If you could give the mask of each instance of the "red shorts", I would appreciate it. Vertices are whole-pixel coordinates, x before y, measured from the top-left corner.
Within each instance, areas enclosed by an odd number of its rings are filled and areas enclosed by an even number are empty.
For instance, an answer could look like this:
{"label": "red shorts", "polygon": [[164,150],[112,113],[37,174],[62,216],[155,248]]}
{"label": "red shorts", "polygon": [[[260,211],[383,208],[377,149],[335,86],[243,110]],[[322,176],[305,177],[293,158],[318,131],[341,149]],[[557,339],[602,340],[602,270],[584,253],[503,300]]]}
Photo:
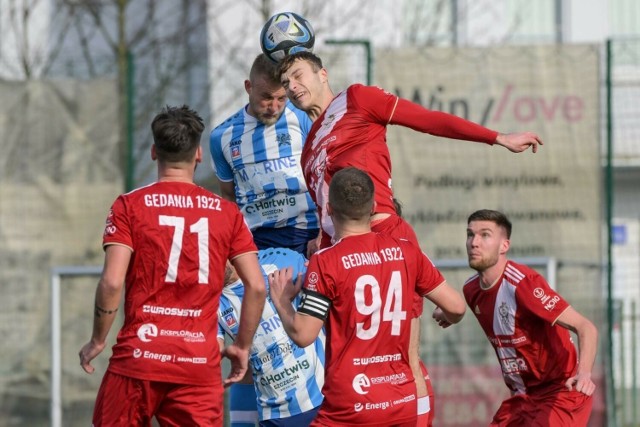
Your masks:
{"label": "red shorts", "polygon": [[[415,232],[412,228],[409,223],[405,221],[402,217],[396,215],[392,215],[381,222],[377,222],[371,226],[372,231],[398,238],[405,239],[413,243],[419,248],[420,246]],[[424,298],[417,294],[414,294],[413,299],[412,313],[411,314],[414,319],[421,316],[423,312],[423,308]]]}
{"label": "red shorts", "polygon": [[435,398],[432,383],[429,375],[427,369],[422,360],[419,360],[421,370],[424,380],[426,384],[427,392],[427,396],[429,404],[429,412],[421,414],[419,408],[418,415],[418,422],[417,427],[430,427],[433,425],[433,421],[435,417]]}
{"label": "red shorts", "polygon": [[92,422],[94,427],[109,426],[121,426],[126,427],[151,426],[151,420],[154,416],[161,426],[223,426],[223,387],[199,386],[141,380],[124,376],[107,371],[102,381],[96,400]]}
{"label": "red shorts", "polygon": [[393,420],[384,420],[383,422],[375,423],[358,423],[354,422],[344,423],[337,423],[333,421],[328,421],[321,416],[318,416],[311,422],[310,427],[352,427],[356,425],[370,427],[417,427],[417,419],[414,417],[413,419],[401,421]]}
{"label": "red shorts", "polygon": [[592,398],[580,392],[557,388],[553,391],[532,395],[516,395],[504,401],[494,416],[490,426],[503,427],[566,427],[587,427],[592,408]]}

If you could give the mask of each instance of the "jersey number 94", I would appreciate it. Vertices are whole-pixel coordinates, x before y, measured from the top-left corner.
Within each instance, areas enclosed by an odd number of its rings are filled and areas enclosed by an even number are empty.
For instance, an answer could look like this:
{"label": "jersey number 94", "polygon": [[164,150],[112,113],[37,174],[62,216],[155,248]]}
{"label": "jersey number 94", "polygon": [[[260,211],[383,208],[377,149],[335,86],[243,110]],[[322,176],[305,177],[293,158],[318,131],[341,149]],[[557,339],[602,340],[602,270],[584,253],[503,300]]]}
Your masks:
{"label": "jersey number 94", "polygon": [[[356,309],[359,313],[365,316],[370,316],[370,321],[368,329],[365,322],[358,322],[356,325],[356,336],[363,340],[368,340],[372,339],[377,335],[382,322],[391,322],[391,336],[400,336],[402,321],[406,320],[407,315],[402,306],[403,289],[400,271],[393,271],[386,292],[384,300],[381,297],[381,288],[377,279],[371,275],[365,275],[361,276],[357,279],[354,293]],[[369,292],[370,297],[366,298]]]}

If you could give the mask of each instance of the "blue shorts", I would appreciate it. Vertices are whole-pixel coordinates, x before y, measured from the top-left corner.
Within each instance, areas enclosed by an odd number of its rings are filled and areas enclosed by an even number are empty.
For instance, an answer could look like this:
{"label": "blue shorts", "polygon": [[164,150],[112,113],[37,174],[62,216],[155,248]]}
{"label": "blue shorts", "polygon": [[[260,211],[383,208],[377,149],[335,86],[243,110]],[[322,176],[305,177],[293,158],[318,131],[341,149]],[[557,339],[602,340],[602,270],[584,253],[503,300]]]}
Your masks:
{"label": "blue shorts", "polygon": [[252,231],[254,241],[259,250],[271,248],[287,248],[298,252],[306,257],[307,243],[317,237],[319,233],[319,229],[310,229],[308,230],[291,227],[271,228],[261,227]]}
{"label": "blue shorts", "polygon": [[258,420],[258,414],[255,388],[253,384],[249,384],[235,383],[230,386],[229,391],[229,415],[231,427],[255,427]]}

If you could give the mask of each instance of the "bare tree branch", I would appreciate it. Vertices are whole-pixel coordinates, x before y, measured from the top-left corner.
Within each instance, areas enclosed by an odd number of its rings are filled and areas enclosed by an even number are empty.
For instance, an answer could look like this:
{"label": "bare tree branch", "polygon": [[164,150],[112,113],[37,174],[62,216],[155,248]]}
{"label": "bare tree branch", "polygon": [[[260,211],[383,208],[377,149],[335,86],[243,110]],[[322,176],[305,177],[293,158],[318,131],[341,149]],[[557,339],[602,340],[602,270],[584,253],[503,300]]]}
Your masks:
{"label": "bare tree branch", "polygon": [[[52,22],[54,23],[58,21],[58,19],[62,19],[65,21],[58,27],[60,28],[55,39],[51,44],[52,47],[46,59],[45,64],[43,64],[43,75],[48,75],[48,74],[63,48],[63,42],[72,27],[72,24],[75,19],[75,7],[72,5],[68,5],[64,3],[55,3],[56,8],[52,16]],[[69,11],[65,15],[65,9]]]}

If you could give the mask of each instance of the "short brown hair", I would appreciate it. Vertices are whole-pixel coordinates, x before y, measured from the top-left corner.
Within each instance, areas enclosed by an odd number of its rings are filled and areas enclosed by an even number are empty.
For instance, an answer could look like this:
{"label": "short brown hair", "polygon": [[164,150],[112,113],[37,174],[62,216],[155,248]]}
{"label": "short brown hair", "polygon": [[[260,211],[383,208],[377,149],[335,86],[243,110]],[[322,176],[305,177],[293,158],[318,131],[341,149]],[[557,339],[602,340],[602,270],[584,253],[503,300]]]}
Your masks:
{"label": "short brown hair", "polygon": [[169,162],[182,162],[191,160],[200,144],[200,139],[204,128],[204,124],[202,119],[197,112],[191,109],[186,105],[179,107],[174,107],[166,106],[153,120],[151,126],[157,156],[159,160]]}
{"label": "short brown hair", "polygon": [[309,51],[301,51],[285,56],[278,64],[278,79],[280,80],[281,76],[298,60],[306,61],[310,63],[314,72],[320,71],[323,67],[322,60],[316,55]]}
{"label": "short brown hair", "polygon": [[359,220],[370,217],[372,211],[374,200],[374,183],[368,174],[361,170],[354,167],[347,167],[334,174],[331,180],[329,191],[329,201],[334,215],[341,219]]}
{"label": "short brown hair", "polygon": [[492,222],[504,229],[506,233],[507,239],[510,239],[511,234],[512,230],[512,225],[506,215],[499,211],[486,209],[476,211],[470,215],[467,222],[468,224],[474,221],[487,221]]}
{"label": "short brown hair", "polygon": [[280,76],[279,72],[278,65],[271,60],[264,54],[259,54],[255,59],[252,65],[249,76],[250,81],[253,82],[258,76],[263,77],[270,83],[274,85],[280,85]]}

